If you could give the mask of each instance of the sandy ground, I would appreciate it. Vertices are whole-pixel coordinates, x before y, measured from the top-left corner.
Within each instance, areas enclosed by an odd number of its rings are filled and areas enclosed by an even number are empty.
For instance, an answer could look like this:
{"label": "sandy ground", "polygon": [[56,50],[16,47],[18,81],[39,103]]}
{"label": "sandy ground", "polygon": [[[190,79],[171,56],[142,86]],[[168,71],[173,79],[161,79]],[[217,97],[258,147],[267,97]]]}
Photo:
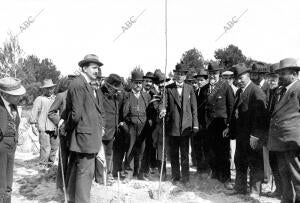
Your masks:
{"label": "sandy ground", "polygon": [[[158,171],[150,177],[150,181],[141,181],[130,178],[120,182],[114,180],[112,186],[106,186],[93,183],[91,193],[91,199],[93,203],[132,202],[151,202],[194,203],[198,202],[208,203],[212,202],[219,203],[259,202],[266,203],[279,203],[280,200],[263,197],[252,198],[247,195],[241,195],[229,196],[229,191],[224,188],[222,184],[215,180],[209,178],[208,174],[198,175],[192,167],[191,172],[191,188],[185,188],[182,184],[174,185],[170,182],[170,167],[168,163],[168,178],[166,182],[162,182],[161,187],[161,194],[158,200],[159,176]],[[55,166],[49,170],[44,169],[40,170],[37,169],[38,153],[32,153],[32,151],[37,151],[32,143],[34,140],[38,146],[37,138],[33,137],[30,140],[21,138],[26,145],[26,147],[22,145],[18,147],[15,158],[14,179],[12,198],[13,203],[33,203],[37,202],[48,203],[54,203],[63,202],[63,195],[56,190],[55,183],[55,176],[57,167]],[[263,185],[263,192],[270,191],[270,184]],[[32,136],[30,129],[25,128],[26,136]]]}

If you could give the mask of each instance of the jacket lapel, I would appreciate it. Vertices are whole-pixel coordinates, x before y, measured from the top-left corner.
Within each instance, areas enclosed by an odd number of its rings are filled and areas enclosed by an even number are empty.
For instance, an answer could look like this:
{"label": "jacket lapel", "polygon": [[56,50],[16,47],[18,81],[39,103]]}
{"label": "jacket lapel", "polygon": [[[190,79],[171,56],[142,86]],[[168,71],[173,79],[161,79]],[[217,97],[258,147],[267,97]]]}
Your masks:
{"label": "jacket lapel", "polygon": [[183,108],[187,105],[185,105],[189,98],[189,93],[188,95],[189,91],[188,93],[188,88],[187,84],[184,83],[183,87],[182,96],[183,101],[182,104],[183,111],[185,111],[185,108]]}
{"label": "jacket lapel", "polygon": [[[92,99],[92,100],[96,106],[97,110],[100,112],[102,112],[100,108],[97,100],[94,95],[94,92],[91,86],[87,82],[83,76],[81,76],[82,81],[83,80],[87,90],[88,90],[89,93]],[[100,98],[99,94],[97,97],[98,97],[98,101]],[[96,90],[96,95],[97,93],[98,95],[97,91]]]}
{"label": "jacket lapel", "polygon": [[281,100],[280,98],[280,101],[275,104],[274,110],[272,114],[273,116],[274,114],[274,113],[281,109],[285,104],[289,102],[290,98],[294,97],[295,95],[295,89],[299,84],[300,82],[298,81],[292,85],[283,96]]}
{"label": "jacket lapel", "polygon": [[179,96],[176,85],[175,86],[175,82],[172,87],[170,92],[171,94],[174,98],[176,104],[181,108],[181,105],[179,101]]}
{"label": "jacket lapel", "polygon": [[238,102],[237,106],[238,108],[240,104],[241,105],[246,98],[248,98],[252,88],[253,84],[251,81],[250,83],[246,89],[245,88],[244,92],[241,93],[239,102]]}

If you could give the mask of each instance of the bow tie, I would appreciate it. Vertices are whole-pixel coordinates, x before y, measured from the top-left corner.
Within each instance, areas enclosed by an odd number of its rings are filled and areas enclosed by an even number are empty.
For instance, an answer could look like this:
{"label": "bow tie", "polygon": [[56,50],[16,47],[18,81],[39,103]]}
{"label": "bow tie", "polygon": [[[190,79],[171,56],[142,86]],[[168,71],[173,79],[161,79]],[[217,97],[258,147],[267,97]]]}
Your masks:
{"label": "bow tie", "polygon": [[183,84],[177,84],[176,87],[179,88],[183,88]]}

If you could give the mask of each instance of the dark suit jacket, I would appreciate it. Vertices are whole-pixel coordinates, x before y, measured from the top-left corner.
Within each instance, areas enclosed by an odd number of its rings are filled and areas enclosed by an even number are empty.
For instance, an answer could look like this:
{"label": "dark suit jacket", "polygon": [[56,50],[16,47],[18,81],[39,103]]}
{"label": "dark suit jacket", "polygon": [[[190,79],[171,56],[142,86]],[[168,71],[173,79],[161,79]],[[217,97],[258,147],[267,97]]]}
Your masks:
{"label": "dark suit jacket", "polygon": [[[218,118],[224,118],[226,123],[224,124],[228,124],[230,122],[230,118],[232,113],[234,102],[234,94],[232,88],[225,82],[220,80],[216,85],[218,86],[219,84],[219,89],[213,94],[212,95],[208,94],[209,89],[210,87],[209,83],[202,87],[200,92],[199,99],[200,101],[205,103],[199,108],[202,108],[201,115],[198,115],[200,121],[199,121],[203,127],[207,127],[211,123],[213,119]],[[200,105],[202,104],[197,104]]]}
{"label": "dark suit jacket", "polygon": [[166,87],[166,110],[167,108],[166,123],[167,126],[166,131],[167,135],[172,136],[176,136],[189,135],[193,127],[199,127],[197,115],[197,103],[195,94],[192,86],[184,83],[182,93],[183,103],[182,101],[182,105],[179,100],[179,96],[175,82]]}
{"label": "dark suit jacket", "polygon": [[111,95],[109,93],[106,87],[104,86],[103,86],[98,90],[102,92],[103,96],[103,105],[105,112],[105,133],[102,139],[105,140],[112,140],[114,137],[118,127],[119,121],[119,112],[122,100],[122,98]]}
{"label": "dark suit jacket", "polygon": [[[1,97],[0,98],[0,140],[2,136],[4,136],[7,130],[8,121],[8,117],[9,115],[3,101]],[[19,125],[19,121],[18,119],[17,126],[17,130]],[[15,108],[17,109],[16,105]]]}
{"label": "dark suit jacket", "polygon": [[273,111],[271,115],[269,134],[268,147],[271,151],[277,151],[300,150],[300,81],[297,82],[291,86],[289,90],[285,93],[282,99],[277,103],[276,103]]}
{"label": "dark suit jacket", "polygon": [[242,92],[239,101],[236,101],[235,105],[236,107],[233,111],[232,117],[230,125],[230,132],[231,136],[236,137],[237,140],[240,140],[245,142],[249,142],[250,135],[254,136],[261,139],[262,142],[265,137],[266,132],[267,134],[267,115],[266,96],[260,87],[251,82],[244,92]]}
{"label": "dark suit jacket", "polygon": [[102,130],[104,126],[104,120],[105,112],[103,108],[103,101],[102,95],[99,95],[99,90],[97,93],[97,99],[95,98],[92,87],[90,86],[82,75],[73,80],[70,85],[67,96],[66,107],[66,115],[68,116],[66,126],[67,138],[70,143],[69,149],[72,151],[82,153],[98,153],[100,147],[102,135]]}
{"label": "dark suit jacket", "polygon": [[65,92],[58,93],[55,98],[55,99],[50,108],[48,114],[48,118],[56,125],[58,125],[62,114],[66,107],[66,103],[67,91],[63,91]]}

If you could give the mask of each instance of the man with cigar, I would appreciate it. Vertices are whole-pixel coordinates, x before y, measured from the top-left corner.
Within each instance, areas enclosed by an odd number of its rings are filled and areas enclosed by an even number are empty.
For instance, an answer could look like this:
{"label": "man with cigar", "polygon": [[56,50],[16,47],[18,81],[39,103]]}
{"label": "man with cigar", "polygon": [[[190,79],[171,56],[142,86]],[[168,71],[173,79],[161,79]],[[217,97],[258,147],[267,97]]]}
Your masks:
{"label": "man with cigar", "polygon": [[91,83],[96,80],[100,68],[103,64],[99,60],[97,56],[93,54],[88,54],[78,64],[81,68],[81,74],[75,79],[71,83],[67,94],[66,111],[64,119],[66,122],[67,139],[69,143],[70,158],[68,170],[70,175],[67,190],[69,202],[82,203],[90,203],[90,191],[95,172],[95,158],[100,149],[104,127],[105,126],[104,122],[105,112],[103,106],[103,98],[92,88]]}
{"label": "man with cigar", "polygon": [[20,122],[20,116],[17,110],[17,105],[22,95],[24,95],[26,92],[25,88],[21,84],[21,80],[14,78],[10,77],[0,78],[0,203],[10,203],[11,201],[12,188],[14,167],[14,161],[16,148],[18,140],[18,129]]}

